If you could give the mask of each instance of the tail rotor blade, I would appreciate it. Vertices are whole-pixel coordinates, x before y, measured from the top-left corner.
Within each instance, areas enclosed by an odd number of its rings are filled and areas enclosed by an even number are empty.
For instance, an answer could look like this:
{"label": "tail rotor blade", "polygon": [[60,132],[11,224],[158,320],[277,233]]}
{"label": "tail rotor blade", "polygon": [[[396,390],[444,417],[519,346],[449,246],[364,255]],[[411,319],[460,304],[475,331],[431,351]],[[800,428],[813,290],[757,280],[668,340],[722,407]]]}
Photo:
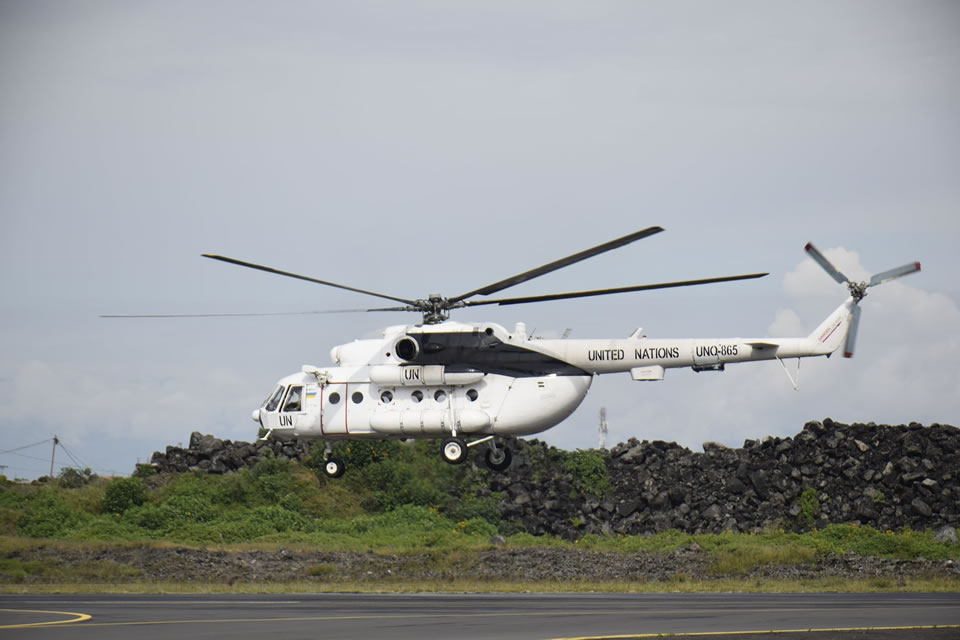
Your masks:
{"label": "tail rotor blade", "polygon": [[851,317],[844,348],[844,357],[849,358],[853,357],[856,338],[859,322],[861,308],[857,305],[853,305],[851,312]]}
{"label": "tail rotor blade", "polygon": [[813,244],[808,242],[804,248],[808,253],[833,279],[842,284],[851,282],[848,278],[834,267],[827,259]]}
{"label": "tail rotor blade", "polygon": [[866,286],[871,287],[921,270],[920,262],[914,262],[873,275]]}

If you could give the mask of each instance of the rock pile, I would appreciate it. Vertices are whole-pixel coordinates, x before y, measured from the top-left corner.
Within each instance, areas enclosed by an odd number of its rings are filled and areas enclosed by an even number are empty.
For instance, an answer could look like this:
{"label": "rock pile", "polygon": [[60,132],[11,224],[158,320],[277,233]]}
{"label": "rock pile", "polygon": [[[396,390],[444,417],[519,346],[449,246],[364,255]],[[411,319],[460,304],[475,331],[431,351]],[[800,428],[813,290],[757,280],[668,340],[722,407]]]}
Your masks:
{"label": "rock pile", "polygon": [[[512,440],[513,462],[505,473],[490,475],[484,494],[500,493],[503,520],[514,528],[534,534],[548,533],[573,539],[588,534],[639,534],[676,529],[689,532],[751,531],[770,526],[804,529],[838,523],[858,523],[886,530],[956,528],[960,519],[960,429],[946,425],[909,425],[841,424],[828,419],[807,423],[795,437],[748,440],[740,449],[707,442],[700,454],[673,443],[630,440],[609,450],[590,453],[606,471],[602,482],[586,483],[565,460],[577,455],[552,448],[536,440]],[[188,449],[173,447],[153,455],[152,464],[162,472],[205,471],[219,474],[250,466],[267,455],[303,461],[310,453],[309,442],[232,442],[194,432]]]}
{"label": "rock pile", "polygon": [[154,452],[151,459],[151,465],[162,473],[180,473],[190,471],[203,471],[220,474],[245,468],[252,467],[266,456],[301,461],[308,457],[312,446],[310,442],[269,440],[252,443],[223,440],[196,432],[192,432],[188,448],[168,446],[165,452]]}
{"label": "rock pile", "polygon": [[960,517],[960,429],[945,425],[882,426],[871,424],[846,425],[827,420],[807,423],[796,437],[746,441],[743,448],[734,449],[708,442],[701,454],[671,443],[630,440],[606,452],[608,490],[578,496],[576,477],[561,469],[551,474],[536,473],[529,461],[548,452],[542,443],[531,442],[517,455],[508,473],[492,480],[491,490],[504,492],[503,517],[520,522],[524,531],[575,538],[590,533],[638,534],[676,529],[689,532],[751,531],[772,525],[800,529],[838,523],[858,523],[885,530],[956,527]]}

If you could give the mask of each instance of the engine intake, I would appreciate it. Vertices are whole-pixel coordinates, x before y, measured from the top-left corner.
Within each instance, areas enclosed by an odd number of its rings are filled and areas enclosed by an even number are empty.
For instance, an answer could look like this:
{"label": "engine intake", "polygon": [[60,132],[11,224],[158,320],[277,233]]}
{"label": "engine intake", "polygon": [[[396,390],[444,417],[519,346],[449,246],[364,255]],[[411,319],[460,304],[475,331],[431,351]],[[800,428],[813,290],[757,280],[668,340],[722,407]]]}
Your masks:
{"label": "engine intake", "polygon": [[420,346],[416,339],[409,336],[405,336],[397,341],[394,347],[394,352],[399,359],[406,361],[415,361],[419,355],[420,351]]}

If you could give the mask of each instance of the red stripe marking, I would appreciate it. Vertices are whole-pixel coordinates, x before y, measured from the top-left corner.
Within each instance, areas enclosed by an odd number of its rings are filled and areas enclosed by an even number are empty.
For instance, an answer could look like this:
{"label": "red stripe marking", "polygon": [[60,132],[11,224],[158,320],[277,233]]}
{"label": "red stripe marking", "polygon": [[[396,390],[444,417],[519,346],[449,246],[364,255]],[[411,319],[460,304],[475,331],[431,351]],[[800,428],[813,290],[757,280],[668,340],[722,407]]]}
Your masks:
{"label": "red stripe marking", "polygon": [[821,342],[825,342],[840,325],[843,322],[839,321],[838,321],[836,325],[824,336],[821,337]]}

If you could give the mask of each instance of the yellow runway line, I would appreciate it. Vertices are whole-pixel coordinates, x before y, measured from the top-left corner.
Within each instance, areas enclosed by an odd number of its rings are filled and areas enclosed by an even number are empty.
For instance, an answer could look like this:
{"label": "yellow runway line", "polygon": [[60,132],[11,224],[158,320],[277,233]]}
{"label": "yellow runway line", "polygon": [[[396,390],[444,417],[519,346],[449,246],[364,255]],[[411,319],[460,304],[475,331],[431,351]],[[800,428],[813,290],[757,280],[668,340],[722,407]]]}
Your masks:
{"label": "yellow runway line", "polygon": [[92,616],[82,613],[40,610],[4,609],[0,609],[0,612],[25,613],[35,613],[52,615],[75,616],[71,619],[9,625],[0,625],[0,629],[11,629],[37,627],[42,627],[80,622],[90,620]]}
{"label": "yellow runway line", "polygon": [[670,637],[698,637],[747,635],[806,633],[845,632],[885,631],[908,630],[946,629],[960,629],[960,625],[927,625],[921,626],[871,627],[847,628],[823,628],[771,630],[699,632],[669,632],[638,634],[612,635],[600,635],[560,638],[555,638],[551,640],[623,640]]}

